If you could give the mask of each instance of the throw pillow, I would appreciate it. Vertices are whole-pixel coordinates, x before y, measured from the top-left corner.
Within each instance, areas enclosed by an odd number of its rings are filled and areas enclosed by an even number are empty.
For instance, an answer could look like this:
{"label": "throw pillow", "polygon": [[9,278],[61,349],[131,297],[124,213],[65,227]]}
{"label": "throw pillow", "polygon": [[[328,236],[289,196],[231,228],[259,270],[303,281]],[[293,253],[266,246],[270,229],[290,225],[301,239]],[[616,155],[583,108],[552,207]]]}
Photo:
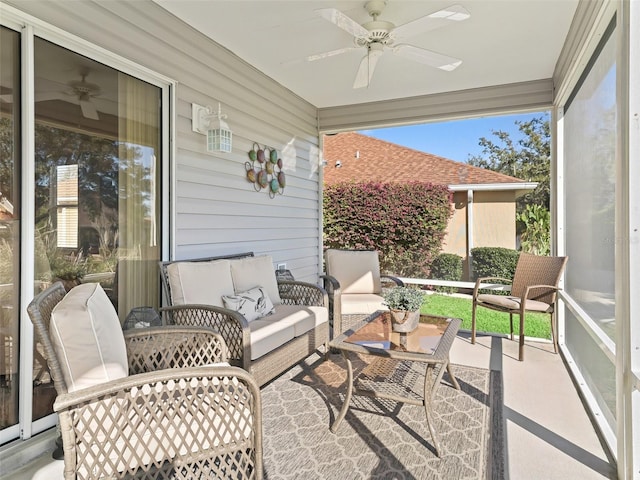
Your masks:
{"label": "throw pillow", "polygon": [[270,314],[274,312],[274,306],[268,295],[263,287],[256,287],[244,292],[240,292],[234,295],[224,295],[222,298],[226,308],[236,311],[243,315],[248,322],[252,321]]}

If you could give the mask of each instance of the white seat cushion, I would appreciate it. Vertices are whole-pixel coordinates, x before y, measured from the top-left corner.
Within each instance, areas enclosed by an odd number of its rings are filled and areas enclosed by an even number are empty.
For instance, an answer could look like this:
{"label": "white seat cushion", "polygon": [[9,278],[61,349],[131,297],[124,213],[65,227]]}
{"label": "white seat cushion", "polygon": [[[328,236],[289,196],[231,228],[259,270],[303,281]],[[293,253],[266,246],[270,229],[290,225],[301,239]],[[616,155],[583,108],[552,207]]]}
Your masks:
{"label": "white seat cushion", "polygon": [[275,271],[271,257],[267,255],[261,255],[263,256],[247,257],[231,260],[231,272],[235,293],[246,291],[256,287],[264,287],[270,299],[274,305],[280,304],[281,300],[275,275]]}
{"label": "white seat cushion", "polygon": [[126,348],[121,326],[116,311],[99,283],[86,283],[74,287],[53,309],[50,322],[50,333],[53,346],[59,361],[68,391],[72,392],[116,379],[128,376],[128,364]]}
{"label": "white seat cushion", "polygon": [[[520,297],[489,294],[480,294],[477,298],[480,303],[492,305],[505,309],[516,310],[520,309],[520,305],[521,301]],[[547,303],[534,300],[526,300],[526,310],[536,311],[546,313],[551,313],[553,310],[553,306]]]}
{"label": "white seat cushion", "polygon": [[281,321],[270,321],[270,316],[255,320],[249,323],[251,351],[251,360],[254,360],[272,351],[294,338],[295,334],[295,330],[293,322]]}
{"label": "white seat cushion", "polygon": [[171,263],[167,267],[167,275],[172,297],[171,301],[172,305],[200,304],[224,307],[222,296],[235,294],[230,267],[230,260],[218,260],[202,262],[192,262],[188,261]]}
{"label": "white seat cushion", "polygon": [[364,314],[369,314],[379,310],[388,310],[388,307],[384,303],[384,299],[382,296],[374,294],[344,294],[340,296],[341,302],[341,314],[345,315]]}
{"label": "white seat cushion", "polygon": [[294,326],[294,336],[297,337],[328,321],[328,311],[327,307],[317,306],[287,305],[281,304],[276,307],[274,313],[263,319],[270,322],[282,322]]}
{"label": "white seat cushion", "polygon": [[377,251],[351,251],[328,249],[325,253],[325,267],[328,274],[333,276],[340,284],[342,294],[377,293],[381,293],[380,269],[378,255]]}

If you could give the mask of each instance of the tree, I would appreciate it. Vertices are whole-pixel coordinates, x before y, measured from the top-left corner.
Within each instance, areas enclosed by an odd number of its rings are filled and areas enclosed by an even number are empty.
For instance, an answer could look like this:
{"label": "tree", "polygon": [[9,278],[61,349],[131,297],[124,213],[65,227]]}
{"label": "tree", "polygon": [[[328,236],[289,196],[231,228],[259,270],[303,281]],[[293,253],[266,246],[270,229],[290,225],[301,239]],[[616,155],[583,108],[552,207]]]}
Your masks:
{"label": "tree", "polygon": [[526,205],[531,204],[540,205],[549,211],[550,201],[550,123],[548,113],[525,122],[521,121],[515,122],[524,138],[514,142],[507,131],[492,131],[493,135],[498,138],[495,142],[491,139],[481,137],[478,144],[484,148],[482,154],[478,156],[470,156],[468,162],[471,165],[491,170],[532,182],[537,182],[538,186],[531,192],[517,199],[517,212],[520,213],[524,211]]}

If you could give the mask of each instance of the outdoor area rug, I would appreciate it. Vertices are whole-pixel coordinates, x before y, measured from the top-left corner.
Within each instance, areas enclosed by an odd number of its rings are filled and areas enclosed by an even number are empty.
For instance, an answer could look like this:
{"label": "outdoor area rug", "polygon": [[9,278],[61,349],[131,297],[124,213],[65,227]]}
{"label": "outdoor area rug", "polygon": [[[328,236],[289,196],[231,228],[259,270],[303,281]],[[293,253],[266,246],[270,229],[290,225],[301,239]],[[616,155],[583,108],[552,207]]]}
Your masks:
{"label": "outdoor area rug", "polygon": [[[334,435],[328,428],[339,412],[346,393],[346,363],[340,354],[332,354],[326,362],[317,355],[312,356],[263,388],[263,433],[265,478],[269,480],[292,479],[469,479],[502,478],[502,422],[501,418],[502,388],[499,373],[453,364],[452,368],[462,390],[454,389],[446,372],[437,391],[434,403],[434,423],[443,451],[440,459],[436,456],[426,424],[424,407],[353,395],[349,411]],[[424,365],[401,362],[391,379],[401,383],[403,387],[419,393],[423,387]],[[354,374],[373,369],[379,372],[380,364],[367,365],[366,361],[396,362],[389,359],[376,359],[370,356],[364,356],[354,362]]]}

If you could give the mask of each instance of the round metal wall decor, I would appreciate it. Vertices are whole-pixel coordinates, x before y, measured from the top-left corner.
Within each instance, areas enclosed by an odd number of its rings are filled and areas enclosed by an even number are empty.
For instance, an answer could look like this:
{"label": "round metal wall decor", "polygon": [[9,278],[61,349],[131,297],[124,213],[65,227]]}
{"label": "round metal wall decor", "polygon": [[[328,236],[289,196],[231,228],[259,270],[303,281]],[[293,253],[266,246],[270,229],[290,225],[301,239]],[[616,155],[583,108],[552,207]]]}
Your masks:
{"label": "round metal wall decor", "polygon": [[270,198],[274,198],[276,194],[282,195],[286,184],[285,174],[282,170],[283,166],[283,162],[276,149],[266,146],[261,147],[258,143],[254,143],[252,148],[248,153],[250,161],[245,162],[246,178],[253,186],[256,191],[266,189]]}

